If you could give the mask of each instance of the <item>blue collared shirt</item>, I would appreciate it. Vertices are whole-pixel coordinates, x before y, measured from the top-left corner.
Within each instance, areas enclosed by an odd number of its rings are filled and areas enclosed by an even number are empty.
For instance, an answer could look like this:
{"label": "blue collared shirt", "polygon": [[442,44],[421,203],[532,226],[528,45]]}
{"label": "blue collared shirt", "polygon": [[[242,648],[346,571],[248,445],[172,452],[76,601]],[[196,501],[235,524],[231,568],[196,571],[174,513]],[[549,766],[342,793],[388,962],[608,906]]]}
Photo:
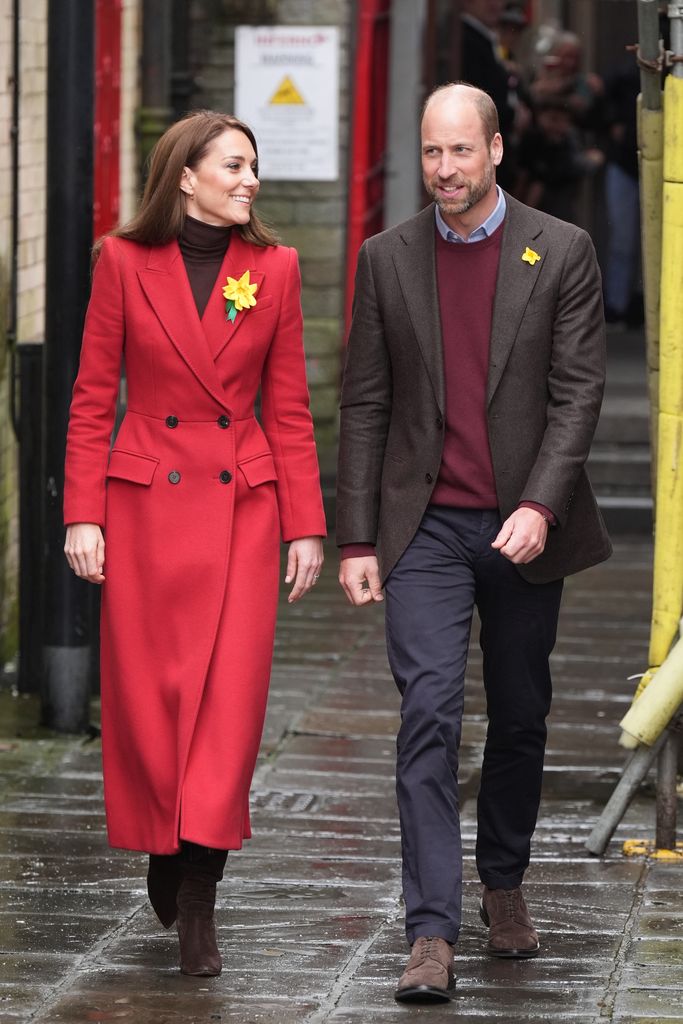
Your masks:
{"label": "blue collared shirt", "polygon": [[500,187],[496,185],[498,200],[496,207],[483,224],[474,230],[466,239],[451,229],[446,223],[438,206],[435,206],[436,227],[445,241],[456,243],[471,243],[480,241],[488,237],[498,228],[505,218],[506,210],[506,202],[505,197]]}

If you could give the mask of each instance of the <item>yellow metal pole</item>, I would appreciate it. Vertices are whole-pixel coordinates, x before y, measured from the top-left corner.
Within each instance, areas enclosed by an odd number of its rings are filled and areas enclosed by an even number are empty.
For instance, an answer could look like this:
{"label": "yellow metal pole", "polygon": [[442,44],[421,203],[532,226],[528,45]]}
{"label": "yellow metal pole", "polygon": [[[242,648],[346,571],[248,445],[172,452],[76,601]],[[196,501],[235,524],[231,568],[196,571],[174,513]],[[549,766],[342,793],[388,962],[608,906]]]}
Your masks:
{"label": "yellow metal pole", "polygon": [[666,80],[664,106],[664,172],[660,304],[660,352],[657,488],[652,630],[649,657],[650,667],[655,668],[662,664],[677,633],[683,607],[683,256],[683,79],[671,75]]}
{"label": "yellow metal pole", "polygon": [[638,100],[638,131],[641,207],[641,229],[643,282],[646,340],[646,355],[650,409],[650,439],[652,496],[656,496],[657,437],[659,402],[659,331],[661,256],[662,238],[663,118],[660,93],[660,108],[649,109],[645,104],[645,97],[641,94]]}

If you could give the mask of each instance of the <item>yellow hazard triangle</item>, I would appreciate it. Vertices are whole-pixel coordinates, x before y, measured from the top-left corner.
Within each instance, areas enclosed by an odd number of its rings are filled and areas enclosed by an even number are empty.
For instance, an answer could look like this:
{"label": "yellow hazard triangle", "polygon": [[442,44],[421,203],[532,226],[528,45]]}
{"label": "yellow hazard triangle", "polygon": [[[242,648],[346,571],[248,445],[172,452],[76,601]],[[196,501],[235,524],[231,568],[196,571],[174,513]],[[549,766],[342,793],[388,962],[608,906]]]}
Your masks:
{"label": "yellow hazard triangle", "polygon": [[269,101],[271,105],[305,105],[305,101],[299,92],[289,76],[285,76],[275,92]]}

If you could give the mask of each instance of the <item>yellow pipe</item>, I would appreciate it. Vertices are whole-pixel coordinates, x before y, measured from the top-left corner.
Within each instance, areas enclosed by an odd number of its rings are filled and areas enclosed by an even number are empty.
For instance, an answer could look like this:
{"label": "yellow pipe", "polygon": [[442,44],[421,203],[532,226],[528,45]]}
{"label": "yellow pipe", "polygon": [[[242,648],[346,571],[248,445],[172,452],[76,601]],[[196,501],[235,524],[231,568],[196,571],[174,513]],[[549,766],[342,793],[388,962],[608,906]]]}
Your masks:
{"label": "yellow pipe", "polygon": [[679,640],[652,678],[647,687],[632,705],[620,723],[623,733],[621,745],[633,749],[640,743],[652,746],[676,713],[683,699],[683,640]]}
{"label": "yellow pipe", "polygon": [[663,224],[660,296],[659,397],[658,448],[653,606],[649,659],[651,669],[661,666],[675,638],[683,609],[683,467],[681,463],[683,434],[683,80],[670,75],[665,83]]}
{"label": "yellow pipe", "polygon": [[663,152],[663,114],[661,109],[655,110],[645,108],[639,95],[638,100],[638,136],[641,206],[641,228],[643,285],[646,339],[646,354],[650,416],[651,479],[653,499],[656,494],[657,441],[659,401],[659,336],[661,255]]}

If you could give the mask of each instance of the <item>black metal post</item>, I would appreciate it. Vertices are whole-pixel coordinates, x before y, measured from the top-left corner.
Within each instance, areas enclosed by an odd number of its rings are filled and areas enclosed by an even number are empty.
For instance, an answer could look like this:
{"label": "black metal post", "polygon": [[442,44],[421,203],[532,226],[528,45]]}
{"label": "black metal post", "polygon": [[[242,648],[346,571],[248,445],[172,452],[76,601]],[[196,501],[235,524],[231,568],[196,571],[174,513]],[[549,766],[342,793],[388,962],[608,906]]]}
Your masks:
{"label": "black metal post", "polygon": [[50,0],[48,11],[47,198],[46,297],[46,337],[43,380],[44,440],[43,482],[46,489],[44,519],[44,603],[42,723],[61,732],[87,732],[89,717],[91,600],[87,584],[73,577],[63,555],[64,533],[62,522],[65,440],[71,391],[77,370],[84,313],[89,293],[93,206],[94,29],[94,3],[81,0]]}
{"label": "black metal post", "polygon": [[16,346],[19,386],[19,509],[20,534],[19,545],[19,653],[18,690],[22,693],[39,692],[42,675],[42,575],[42,491],[40,474],[42,438],[41,421],[43,344],[25,343]]}

